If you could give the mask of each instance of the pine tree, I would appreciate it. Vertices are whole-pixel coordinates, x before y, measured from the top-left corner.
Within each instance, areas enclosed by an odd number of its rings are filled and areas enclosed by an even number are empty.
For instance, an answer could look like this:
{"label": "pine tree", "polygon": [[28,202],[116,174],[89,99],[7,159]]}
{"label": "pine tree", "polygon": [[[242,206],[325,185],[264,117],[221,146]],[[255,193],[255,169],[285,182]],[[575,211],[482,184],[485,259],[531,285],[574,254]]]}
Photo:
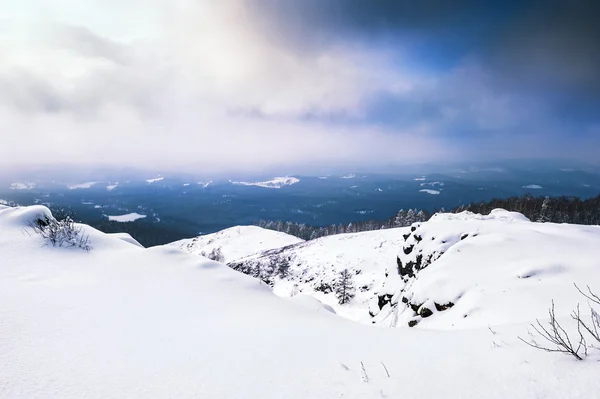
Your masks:
{"label": "pine tree", "polygon": [[416,211],[413,209],[409,209],[407,212],[405,220],[405,226],[410,226],[414,223],[417,222]]}
{"label": "pine tree", "polygon": [[340,273],[334,287],[335,293],[338,300],[340,304],[344,304],[349,302],[355,295],[355,290],[353,281],[353,277],[351,273],[348,269],[343,269]]}
{"label": "pine tree", "polygon": [[540,222],[545,223],[550,221],[549,212],[550,203],[550,199],[547,195],[542,203],[540,215],[537,221]]}
{"label": "pine tree", "polygon": [[283,279],[287,277],[289,273],[290,264],[288,259],[284,256],[278,259],[277,273],[279,277]]}
{"label": "pine tree", "polygon": [[406,210],[405,212],[402,208],[397,214],[394,220],[394,227],[402,227],[406,226]]}

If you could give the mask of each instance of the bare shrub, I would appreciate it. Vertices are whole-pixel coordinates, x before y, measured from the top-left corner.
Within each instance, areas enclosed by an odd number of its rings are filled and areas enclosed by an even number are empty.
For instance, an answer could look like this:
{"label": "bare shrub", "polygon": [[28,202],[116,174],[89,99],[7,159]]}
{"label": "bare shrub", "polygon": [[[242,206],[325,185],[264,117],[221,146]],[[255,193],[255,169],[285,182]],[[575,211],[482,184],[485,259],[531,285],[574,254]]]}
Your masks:
{"label": "bare shrub", "polygon": [[45,215],[41,215],[29,224],[33,231],[45,239],[47,244],[57,247],[77,247],[89,252],[91,248],[91,243],[88,235],[83,232],[82,226],[78,226],[71,215],[60,212],[61,216],[54,217]]}
{"label": "bare shrub", "polygon": [[225,258],[222,252],[221,248],[219,248],[215,247],[208,255],[207,257],[212,260],[215,261],[220,262],[224,262]]}
{"label": "bare shrub", "polygon": [[[528,345],[547,352],[553,352],[564,353],[572,356],[579,360],[583,360],[587,355],[590,348],[600,349],[588,343],[586,339],[586,334],[599,343],[600,343],[600,316],[598,312],[592,304],[600,305],[600,297],[592,291],[588,285],[586,292],[575,285],[578,291],[589,301],[590,315],[590,319],[588,322],[582,317],[579,303],[571,315],[571,319],[575,321],[577,329],[577,337],[570,336],[557,320],[555,313],[554,300],[549,311],[550,320],[545,326],[538,320],[531,326],[536,333],[529,332],[530,339],[527,341],[519,337],[519,339]],[[535,337],[544,339],[544,343],[538,343]]]}

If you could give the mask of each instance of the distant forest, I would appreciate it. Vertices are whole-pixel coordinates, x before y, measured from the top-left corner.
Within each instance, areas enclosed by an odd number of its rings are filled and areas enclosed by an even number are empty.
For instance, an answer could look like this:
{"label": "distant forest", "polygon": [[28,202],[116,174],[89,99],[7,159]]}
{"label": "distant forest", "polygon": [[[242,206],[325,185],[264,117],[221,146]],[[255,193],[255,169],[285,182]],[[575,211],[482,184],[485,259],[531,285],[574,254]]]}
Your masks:
{"label": "distant forest", "polygon": [[259,220],[255,225],[263,228],[277,231],[296,236],[305,240],[309,240],[336,234],[351,233],[369,231],[399,227],[409,226],[416,222],[423,222],[428,220],[432,215],[423,210],[411,209],[406,210],[400,210],[396,216],[386,220],[372,220],[348,223],[347,225],[343,224],[323,226],[314,226],[290,222]]}
{"label": "distant forest", "polygon": [[[590,225],[600,225],[600,196],[584,200],[574,197],[534,197],[530,195],[520,197],[516,196],[503,199],[494,199],[490,201],[459,206],[448,211],[442,208],[438,212],[446,212],[457,213],[467,210],[475,213],[488,214],[494,209],[500,208],[521,213],[532,221],[537,222],[545,222]],[[409,209],[408,211],[400,210],[396,216],[386,220],[373,220],[351,223],[347,225],[313,226],[290,222],[260,220],[255,224],[260,227],[290,234],[306,240],[337,234],[359,232],[409,226],[416,222],[425,222],[433,215],[423,210]]]}
{"label": "distant forest", "polygon": [[[532,221],[578,224],[587,225],[600,225],[600,196],[584,200],[574,197],[534,197],[530,195],[519,197],[513,197],[466,205],[462,205],[448,211],[442,209],[438,211],[456,213],[466,210],[476,213],[487,214],[495,208],[501,208],[522,213]],[[372,220],[325,226],[314,226],[290,222],[261,220],[253,224],[261,227],[290,234],[306,240],[314,239],[336,234],[351,233],[408,226],[416,222],[428,221],[432,214],[424,210],[409,209],[400,211],[394,216],[385,220]],[[181,225],[174,224],[154,223],[143,220],[133,223],[121,223],[110,221],[106,219],[94,219],[84,221],[97,229],[108,233],[117,232],[126,232],[130,234],[144,246],[160,245],[181,239],[186,234],[182,232]],[[6,204],[16,206],[16,203],[11,202]]]}

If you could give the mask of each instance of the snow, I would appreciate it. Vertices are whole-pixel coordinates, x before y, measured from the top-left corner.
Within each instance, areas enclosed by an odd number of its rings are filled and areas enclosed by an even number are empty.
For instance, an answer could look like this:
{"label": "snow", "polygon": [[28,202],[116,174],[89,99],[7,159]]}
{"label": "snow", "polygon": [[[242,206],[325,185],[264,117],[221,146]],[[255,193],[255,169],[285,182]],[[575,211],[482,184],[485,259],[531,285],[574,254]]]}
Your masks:
{"label": "snow", "polygon": [[356,175],[354,174],[349,174],[341,176],[341,178],[346,179],[351,179],[356,178]]}
{"label": "snow", "polygon": [[444,182],[434,181],[436,182],[431,182],[421,183],[420,185],[421,187],[428,186],[434,187],[437,186],[442,187],[444,186]]}
{"label": "snow", "polygon": [[132,222],[139,219],[144,218],[146,218],[146,215],[144,215],[136,213],[129,213],[129,214],[110,216],[112,215],[105,215],[108,217],[109,221],[124,222]]}
{"label": "snow", "polygon": [[439,195],[440,193],[440,191],[439,190],[427,189],[422,189],[418,191],[421,192],[433,195]]}
{"label": "snow", "polygon": [[197,184],[202,186],[203,188],[207,188],[211,183],[212,185],[212,181],[207,181],[209,182],[198,182]]}
{"label": "snow", "polygon": [[427,179],[424,177],[418,177],[413,180],[417,181],[424,181]]}
{"label": "snow", "polygon": [[[420,321],[417,328],[451,329],[471,328],[527,322],[544,315],[553,299],[557,302],[557,310],[566,317],[581,299],[573,284],[584,286],[600,279],[600,264],[596,261],[600,256],[600,227],[531,222],[521,214],[498,209],[484,216],[467,212],[456,214],[437,214],[428,222],[413,226],[413,230],[398,253],[399,260],[405,267],[419,258],[423,261],[422,269],[413,277],[400,278],[399,273],[392,273],[379,291],[393,295],[392,305],[382,309],[375,319],[377,323],[389,325],[405,325],[411,320]],[[427,306],[434,314],[427,318],[421,318],[398,298],[405,297],[410,304]],[[433,304],[446,304],[450,302],[454,304],[452,308],[439,312]]]}
{"label": "snow", "polygon": [[245,182],[231,181],[231,183],[237,185],[250,186],[254,186],[266,188],[273,188],[277,189],[281,188],[285,186],[289,186],[300,182],[299,178],[291,177],[277,177],[267,181],[253,182]]}
{"label": "snow", "polygon": [[146,182],[151,184],[152,183],[158,182],[164,180],[164,177],[156,177],[158,178],[148,179],[147,178]]}
{"label": "snow", "polygon": [[94,205],[95,210],[96,209],[99,209],[103,207],[100,205]]}
{"label": "snow", "polygon": [[120,183],[114,183],[116,184],[109,185],[105,188],[109,191],[111,191],[118,187],[118,184]]}
{"label": "snow", "polygon": [[529,189],[542,189],[544,188],[540,185],[536,184],[530,184],[532,185],[527,185],[522,187],[522,188]]}
{"label": "snow", "polygon": [[0,205],[9,205],[9,202],[7,200],[1,199],[0,200]]}
{"label": "snow", "polygon": [[275,248],[278,248],[303,242],[302,239],[283,233],[254,226],[236,226],[215,233],[182,240],[171,243],[169,246],[178,248],[195,255],[208,254],[214,249],[220,249],[224,257],[224,262],[230,262],[263,251]]}
{"label": "snow", "polygon": [[10,185],[10,189],[15,190],[28,190],[33,189],[36,187],[36,183],[30,182],[15,182]]}
{"label": "snow", "polygon": [[[255,265],[260,264],[264,267],[274,260],[287,259],[290,265],[289,276],[285,279],[275,279],[274,292],[282,297],[289,297],[294,293],[296,284],[301,293],[313,296],[334,309],[336,313],[353,320],[371,324],[371,319],[368,314],[368,304],[374,295],[374,291],[385,281],[385,270],[394,265],[398,248],[403,245],[402,229],[392,229],[355,233],[334,235],[299,243],[283,248],[275,248],[267,251],[257,252],[245,257],[227,261],[230,265],[235,264]],[[341,306],[333,293],[322,293],[318,288],[324,284],[331,286],[335,283],[339,273],[345,268],[360,273],[354,276],[355,287],[368,287],[363,290],[357,290],[356,296],[350,304]]]}
{"label": "snow", "polygon": [[[44,245],[39,236],[23,234],[28,222],[49,211],[41,206],[23,208],[0,208],[0,382],[0,397],[13,399],[70,398],[260,398],[264,399],[343,398],[467,398],[499,398],[592,399],[600,389],[600,351],[592,351],[588,360],[580,363],[567,356],[537,351],[520,342],[516,336],[526,334],[526,324],[518,321],[526,316],[511,307],[518,300],[530,317],[528,301],[537,302],[541,289],[481,292],[480,300],[499,298],[495,310],[504,310],[498,318],[511,317],[508,323],[494,327],[466,328],[449,331],[418,328],[379,328],[355,324],[336,315],[325,304],[299,294],[289,299],[277,298],[266,285],[217,263],[167,246],[144,249],[117,236],[105,234],[83,225],[93,244],[90,253],[73,248],[56,248]],[[420,227],[432,232],[450,233],[479,227],[483,242],[462,240],[461,253],[472,252],[496,267],[507,268],[513,252],[533,254],[546,250],[559,239],[568,239],[554,253],[578,243],[580,256],[566,266],[568,272],[559,280],[538,282],[550,291],[569,282],[581,262],[590,264],[598,256],[591,242],[597,242],[597,228],[557,225],[540,225],[499,213],[493,217],[449,219],[442,217]],[[494,235],[506,230],[529,233],[520,238],[535,238],[532,244],[516,240],[498,240]],[[375,247],[359,247],[361,240],[355,237],[353,250],[367,266]],[[553,295],[556,301],[565,299],[562,288]],[[460,274],[462,265],[445,264]],[[599,280],[597,274],[587,274],[590,283]],[[486,287],[493,281],[480,272]],[[504,243],[498,249],[489,243],[495,240]],[[544,318],[545,310],[533,316]],[[512,281],[516,287],[525,280]],[[445,278],[460,279],[448,273]]]}
{"label": "snow", "polygon": [[93,181],[95,182],[88,182],[77,184],[71,185],[67,185],[67,187],[69,190],[80,189],[88,189],[98,183],[98,182]]}

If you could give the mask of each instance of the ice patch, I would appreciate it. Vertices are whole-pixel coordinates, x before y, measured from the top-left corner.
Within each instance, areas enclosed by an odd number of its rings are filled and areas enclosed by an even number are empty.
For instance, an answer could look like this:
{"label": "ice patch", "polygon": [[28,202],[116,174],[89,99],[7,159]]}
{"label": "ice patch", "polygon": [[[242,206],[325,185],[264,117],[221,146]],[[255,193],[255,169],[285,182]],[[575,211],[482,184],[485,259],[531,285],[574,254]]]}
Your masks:
{"label": "ice patch", "polygon": [[73,185],[67,185],[67,186],[69,190],[80,189],[88,189],[92,187],[94,185],[98,183],[99,182],[84,182],[86,183],[82,183]]}
{"label": "ice patch", "polygon": [[136,213],[128,213],[130,214],[120,215],[115,216],[105,215],[108,217],[109,221],[124,222],[132,222],[139,219],[146,218],[146,215],[144,215]]}
{"label": "ice patch", "polygon": [[230,181],[233,185],[253,186],[278,189],[284,186],[289,186],[300,182],[300,180],[294,177],[277,177],[271,180],[258,182],[246,182]]}

